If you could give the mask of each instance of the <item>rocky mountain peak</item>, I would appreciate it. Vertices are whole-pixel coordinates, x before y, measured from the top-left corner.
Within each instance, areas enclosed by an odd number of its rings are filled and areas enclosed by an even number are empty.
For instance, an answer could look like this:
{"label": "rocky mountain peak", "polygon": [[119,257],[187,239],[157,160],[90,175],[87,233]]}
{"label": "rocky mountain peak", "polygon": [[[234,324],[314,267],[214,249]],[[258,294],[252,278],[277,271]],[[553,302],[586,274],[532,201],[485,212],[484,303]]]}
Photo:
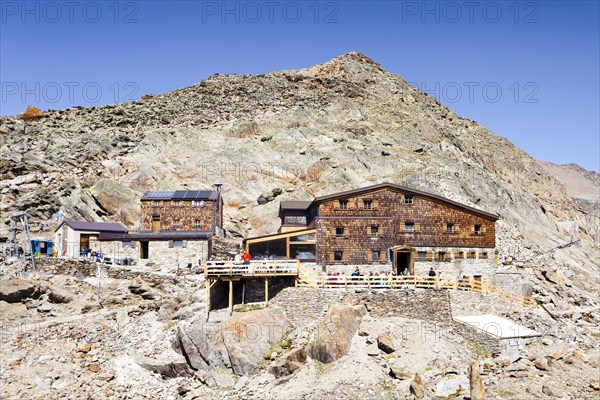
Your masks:
{"label": "rocky mountain peak", "polygon": [[316,65],[303,71],[315,77],[342,78],[353,80],[357,78],[366,79],[373,76],[386,73],[382,66],[364,54],[353,51],[332,59],[322,64]]}

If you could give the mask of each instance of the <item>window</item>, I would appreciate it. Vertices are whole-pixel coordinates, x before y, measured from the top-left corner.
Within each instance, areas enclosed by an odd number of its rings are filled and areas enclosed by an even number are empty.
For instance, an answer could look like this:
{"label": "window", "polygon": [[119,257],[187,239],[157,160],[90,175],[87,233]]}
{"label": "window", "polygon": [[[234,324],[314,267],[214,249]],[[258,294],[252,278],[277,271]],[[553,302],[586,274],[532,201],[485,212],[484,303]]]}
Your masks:
{"label": "window", "polygon": [[373,261],[379,261],[381,256],[381,251],[377,250],[373,250],[371,253],[372,262]]}
{"label": "window", "polygon": [[414,232],[415,230],[415,228],[414,223],[410,222],[406,222],[404,226],[405,229],[403,230],[406,232]]}
{"label": "window", "polygon": [[172,203],[172,207],[178,208],[181,207],[181,202],[179,201],[173,201]]}
{"label": "window", "polygon": [[194,228],[197,229],[201,228],[202,225],[201,220],[197,219],[195,219],[193,225]]}
{"label": "window", "polygon": [[192,207],[195,208],[203,208],[204,206],[204,201],[198,200],[192,200]]}
{"label": "window", "polygon": [[418,261],[426,261],[427,259],[427,252],[423,251],[419,251],[418,254]]}
{"label": "window", "polygon": [[446,226],[446,233],[453,234],[451,233],[455,233],[454,226],[454,224],[452,223],[447,223]]}
{"label": "window", "polygon": [[363,206],[364,210],[372,210],[373,208],[373,204],[371,200],[364,200],[363,202]]}
{"label": "window", "polygon": [[467,258],[470,259],[475,259],[476,257],[476,253],[475,251],[471,251],[467,253]]}
{"label": "window", "polygon": [[342,210],[347,210],[348,208],[348,200],[339,200],[339,209]]}
{"label": "window", "polygon": [[176,247],[185,247],[185,242],[182,240],[174,240],[173,242],[173,246]]}
{"label": "window", "polygon": [[371,226],[370,229],[370,236],[373,237],[377,237],[379,233],[379,227],[377,226]]}
{"label": "window", "polygon": [[335,230],[336,237],[341,238],[343,238],[345,233],[345,229],[342,227],[336,227]]}
{"label": "window", "polygon": [[407,204],[413,204],[413,199],[414,199],[412,195],[406,195],[404,198],[404,203]]}
{"label": "window", "polygon": [[477,224],[475,225],[474,226],[473,231],[475,235],[481,235],[482,233],[481,225]]}
{"label": "window", "polygon": [[123,249],[135,248],[134,247],[134,245],[132,241],[124,241],[123,244]]}
{"label": "window", "polygon": [[483,252],[479,253],[479,259],[488,259],[488,253],[486,252]]}
{"label": "window", "polygon": [[446,252],[443,252],[441,251],[437,253],[437,260],[440,261],[445,261],[446,257]]}
{"label": "window", "polygon": [[457,252],[455,256],[455,260],[458,259],[464,259],[464,252],[460,251],[461,252]]}
{"label": "window", "polygon": [[181,228],[182,225],[180,220],[174,220],[172,226],[174,227],[172,228],[178,229],[176,228]]}
{"label": "window", "polygon": [[340,261],[340,263],[343,259],[343,252],[341,251],[334,251],[334,261]]}
{"label": "window", "polygon": [[159,208],[161,204],[161,202],[159,201],[154,201],[154,207]]}

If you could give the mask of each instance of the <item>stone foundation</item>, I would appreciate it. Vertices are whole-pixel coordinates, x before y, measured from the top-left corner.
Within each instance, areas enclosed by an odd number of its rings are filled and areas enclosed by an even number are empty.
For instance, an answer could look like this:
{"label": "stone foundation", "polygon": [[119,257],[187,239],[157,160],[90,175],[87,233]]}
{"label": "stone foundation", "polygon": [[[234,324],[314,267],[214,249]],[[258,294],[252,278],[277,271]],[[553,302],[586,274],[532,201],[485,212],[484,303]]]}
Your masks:
{"label": "stone foundation", "polygon": [[128,242],[114,241],[95,241],[90,244],[92,250],[103,254],[107,257],[111,259],[113,263],[117,260],[130,259],[140,266],[150,266],[167,267],[172,270],[176,270],[178,266],[183,269],[190,264],[195,268],[201,267],[209,254],[209,240],[184,240],[185,247],[175,247],[170,241],[148,241],[148,259],[141,259],[141,244],[137,241]]}

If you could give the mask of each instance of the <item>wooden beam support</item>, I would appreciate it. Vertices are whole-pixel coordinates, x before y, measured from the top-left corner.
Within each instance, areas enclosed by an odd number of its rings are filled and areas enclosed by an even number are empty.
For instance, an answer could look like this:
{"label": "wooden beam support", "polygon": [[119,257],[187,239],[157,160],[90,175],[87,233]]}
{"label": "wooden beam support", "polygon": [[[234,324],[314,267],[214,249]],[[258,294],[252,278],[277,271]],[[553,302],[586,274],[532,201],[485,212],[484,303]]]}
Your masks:
{"label": "wooden beam support", "polygon": [[232,315],[233,311],[233,281],[231,280],[229,280],[229,310],[230,316]]}
{"label": "wooden beam support", "polygon": [[207,321],[208,323],[211,306],[211,299],[210,292],[213,285],[211,284],[211,280],[207,278],[205,285],[205,299],[206,319],[206,323]]}
{"label": "wooden beam support", "polygon": [[269,298],[268,287],[269,287],[268,282],[268,278],[265,278],[264,285],[265,283],[265,306],[268,307],[268,302]]}

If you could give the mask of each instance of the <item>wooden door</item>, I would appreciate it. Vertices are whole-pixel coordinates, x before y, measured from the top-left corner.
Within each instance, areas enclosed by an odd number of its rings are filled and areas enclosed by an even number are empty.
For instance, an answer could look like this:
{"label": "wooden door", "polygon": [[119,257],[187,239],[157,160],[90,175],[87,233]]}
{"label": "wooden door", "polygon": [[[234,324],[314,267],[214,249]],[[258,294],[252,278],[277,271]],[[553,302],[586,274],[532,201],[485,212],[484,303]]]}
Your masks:
{"label": "wooden door", "polygon": [[152,222],[152,232],[154,233],[158,233],[160,230],[160,219],[153,219]]}
{"label": "wooden door", "polygon": [[89,249],[90,247],[90,237],[91,236],[82,234],[81,236],[80,234],[80,251],[82,250]]}

